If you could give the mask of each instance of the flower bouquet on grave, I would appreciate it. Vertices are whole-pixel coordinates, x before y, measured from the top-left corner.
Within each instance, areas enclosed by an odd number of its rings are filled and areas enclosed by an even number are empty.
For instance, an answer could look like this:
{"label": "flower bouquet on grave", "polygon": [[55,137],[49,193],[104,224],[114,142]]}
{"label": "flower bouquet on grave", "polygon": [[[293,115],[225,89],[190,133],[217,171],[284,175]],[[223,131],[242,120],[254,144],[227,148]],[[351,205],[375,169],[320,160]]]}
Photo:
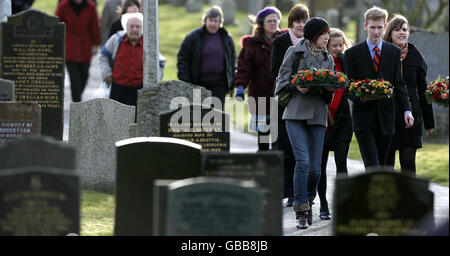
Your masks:
{"label": "flower bouquet on grave", "polygon": [[429,104],[431,104],[434,102],[438,104],[445,106],[443,107],[448,107],[449,103],[449,77],[444,78],[440,78],[440,75],[437,80],[434,81],[427,86],[427,90],[425,91],[425,95]]}
{"label": "flower bouquet on grave", "polygon": [[319,69],[311,68],[308,70],[301,70],[294,76],[292,78],[291,82],[293,86],[309,87],[310,93],[317,94],[322,94],[326,87],[330,87],[338,89],[343,87],[348,86],[349,81],[347,77],[344,73],[338,72],[333,72],[327,69]]}
{"label": "flower bouquet on grave", "polygon": [[384,81],[380,79],[376,80],[365,79],[363,80],[356,80],[349,84],[351,85],[347,88],[348,92],[349,92],[357,97],[377,99],[382,98],[392,98],[394,95],[393,91],[394,87],[389,81]]}

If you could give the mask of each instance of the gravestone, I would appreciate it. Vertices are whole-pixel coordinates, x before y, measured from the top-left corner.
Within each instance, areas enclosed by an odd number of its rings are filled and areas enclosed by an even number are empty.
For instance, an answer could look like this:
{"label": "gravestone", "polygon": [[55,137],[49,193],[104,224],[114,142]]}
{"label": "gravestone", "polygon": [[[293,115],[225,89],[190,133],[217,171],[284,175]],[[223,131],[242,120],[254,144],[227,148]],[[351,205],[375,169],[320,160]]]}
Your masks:
{"label": "gravestone", "polygon": [[7,80],[0,78],[0,102],[7,101],[14,101],[14,83],[13,81]]}
{"label": "gravestone", "polygon": [[38,103],[33,103],[10,102],[0,102],[0,144],[8,142],[24,137],[32,135],[41,135],[41,109]]}
{"label": "gravestone", "polygon": [[150,137],[146,138],[141,137],[128,139],[116,142],[117,154],[116,199],[116,205],[114,235],[152,235],[153,231],[153,184],[156,179],[182,179],[197,176],[199,175],[201,166],[200,153],[201,146],[187,141],[171,138]]}
{"label": "gravestone", "polygon": [[187,0],[171,0],[172,5],[175,6],[183,6],[185,5]]}
{"label": "gravestone", "polygon": [[255,236],[261,235],[262,217],[262,193],[254,182],[250,181],[241,181],[232,179],[208,177],[199,177],[172,182],[168,186],[167,191],[167,201],[165,229],[161,235],[178,236]]}
{"label": "gravestone", "polygon": [[200,105],[189,105],[164,113],[160,114],[160,137],[171,137],[186,140],[198,144],[202,146],[202,152],[211,152],[230,151],[230,145],[229,120],[229,115],[220,110]]}
{"label": "gravestone", "polygon": [[235,1],[233,0],[212,0],[210,5],[217,5],[221,7],[223,12],[224,25],[235,25],[235,19],[237,10],[237,6]]}
{"label": "gravestone", "polygon": [[12,10],[11,5],[11,0],[1,0],[0,3],[0,22],[5,22],[7,21],[7,17],[11,15]]}
{"label": "gravestone", "polygon": [[120,140],[129,138],[129,125],[134,122],[135,107],[122,104],[110,99],[95,99],[84,102],[78,103],[71,103],[70,111],[69,134],[69,143],[77,149],[78,155],[77,157],[82,187],[89,189],[105,190],[110,192],[114,189],[116,170],[116,149],[114,143]]}
{"label": "gravestone", "polygon": [[42,134],[54,137],[61,141],[63,137],[63,112],[65,49],[64,43],[65,37],[65,23],[59,23],[57,16],[51,16],[35,9],[30,9],[8,17],[8,22],[0,24],[0,77],[13,81],[15,85],[15,100],[25,102],[37,102],[41,105],[42,111]]}
{"label": "gravestone", "polygon": [[202,10],[203,4],[203,0],[187,0],[185,4],[186,10],[186,12],[191,13],[197,12],[201,12]]}
{"label": "gravestone", "polygon": [[58,141],[51,137],[42,136],[40,137],[31,137],[21,138],[11,142],[3,144],[0,144],[0,173],[3,169],[7,169],[38,166],[45,168],[53,168],[69,170],[74,170],[77,168],[76,163],[76,152],[74,148],[66,143]]}
{"label": "gravestone", "polygon": [[433,193],[428,190],[428,181],[414,178],[397,173],[379,170],[356,176],[347,178],[337,178],[333,201],[334,211],[334,215],[333,230],[335,235],[342,236],[364,236],[370,234],[376,234],[382,236],[415,235],[424,235],[433,223]]}
{"label": "gravestone", "polygon": [[65,236],[71,233],[80,234],[80,202],[79,179],[77,174],[63,169],[36,166],[24,168],[0,170],[0,236]]}
{"label": "gravestone", "polygon": [[264,225],[261,231],[263,235],[281,236],[283,234],[282,223],[282,206],[283,182],[283,178],[282,174],[284,169],[282,152],[278,151],[273,152],[247,153],[232,154],[220,153],[202,153],[202,176],[208,176],[225,177],[243,180],[254,180],[262,190],[264,199],[263,204],[263,221]]}
{"label": "gravestone", "polygon": [[137,103],[138,107],[137,114],[137,130],[136,135],[140,137],[160,136],[160,113],[166,112],[172,109],[177,109],[179,105],[202,104],[201,100],[211,96],[211,92],[203,87],[194,85],[176,80],[159,82],[156,86],[148,88],[144,88],[138,91],[138,98]]}

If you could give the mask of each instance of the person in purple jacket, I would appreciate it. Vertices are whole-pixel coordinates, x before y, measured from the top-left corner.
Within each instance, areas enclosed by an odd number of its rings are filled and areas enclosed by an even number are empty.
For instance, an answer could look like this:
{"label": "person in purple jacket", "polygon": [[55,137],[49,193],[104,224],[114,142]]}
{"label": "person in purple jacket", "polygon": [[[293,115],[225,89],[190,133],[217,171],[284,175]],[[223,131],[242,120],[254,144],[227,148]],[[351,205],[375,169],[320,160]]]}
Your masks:
{"label": "person in purple jacket", "polygon": [[183,81],[202,86],[211,91],[212,91],[212,96],[220,99],[223,111],[226,93],[232,91],[234,87],[234,77],[236,57],[234,42],[230,34],[222,27],[223,23],[223,13],[221,7],[217,6],[212,6],[203,16],[203,26],[196,29],[189,33],[183,41],[177,56],[178,60],[177,64],[178,72],[178,78]]}

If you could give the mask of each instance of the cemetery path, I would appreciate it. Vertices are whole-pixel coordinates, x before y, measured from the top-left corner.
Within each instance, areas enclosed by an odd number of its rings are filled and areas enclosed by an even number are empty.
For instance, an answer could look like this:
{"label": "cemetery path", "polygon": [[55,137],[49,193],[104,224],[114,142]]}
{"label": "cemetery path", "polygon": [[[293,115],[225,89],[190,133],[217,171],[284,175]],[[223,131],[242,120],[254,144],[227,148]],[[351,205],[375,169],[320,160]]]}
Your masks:
{"label": "cemetery path", "polygon": [[[291,207],[285,207],[285,199],[283,202],[283,235],[288,236],[332,236],[332,220],[320,220],[318,216],[320,205],[319,197],[316,197],[313,207],[313,224],[307,230],[300,230],[296,228],[295,215]],[[436,226],[439,226],[449,220],[449,187],[441,186],[430,182],[430,189],[434,194],[434,215]],[[257,140],[255,135],[235,131],[234,127],[230,127],[230,152],[234,153],[257,152]],[[98,62],[98,54],[92,60],[89,72],[89,80],[83,95],[83,101],[90,100],[94,91],[101,83],[101,77]],[[69,76],[66,70],[65,79],[64,114],[64,125],[63,140],[68,141],[70,105],[71,101],[70,84]],[[336,168],[333,155],[329,156],[327,168],[327,197],[330,207],[333,203],[334,182],[336,177]],[[364,166],[362,161],[348,159],[349,175],[355,175],[364,172]]]}

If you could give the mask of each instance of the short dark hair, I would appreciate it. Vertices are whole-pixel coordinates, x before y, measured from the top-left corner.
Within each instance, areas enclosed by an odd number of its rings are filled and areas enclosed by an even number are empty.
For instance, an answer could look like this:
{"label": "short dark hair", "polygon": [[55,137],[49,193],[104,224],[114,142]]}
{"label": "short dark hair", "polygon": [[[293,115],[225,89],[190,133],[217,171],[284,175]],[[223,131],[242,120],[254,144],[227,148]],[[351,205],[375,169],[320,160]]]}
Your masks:
{"label": "short dark hair", "polygon": [[202,18],[203,20],[203,24],[207,24],[206,23],[207,18],[215,18],[219,17],[220,21],[220,25],[218,26],[222,27],[224,21],[223,12],[221,7],[216,5],[213,5],[211,8],[206,11]]}
{"label": "short dark hair", "polygon": [[129,6],[136,5],[139,9],[140,12],[142,8],[141,1],[142,0],[124,0],[120,6],[118,8],[118,12],[121,16],[122,15],[126,13]]}
{"label": "short dark hair", "polygon": [[408,31],[410,27],[408,21],[404,16],[397,14],[387,23],[384,38],[383,40],[387,42],[391,42],[392,44],[392,31],[397,28],[400,28],[406,23],[408,27]]}
{"label": "short dark hair", "polygon": [[293,27],[293,22],[295,21],[299,21],[310,18],[310,13],[309,8],[305,5],[299,3],[295,5],[294,5],[289,12],[288,17],[288,27],[291,28]]}

